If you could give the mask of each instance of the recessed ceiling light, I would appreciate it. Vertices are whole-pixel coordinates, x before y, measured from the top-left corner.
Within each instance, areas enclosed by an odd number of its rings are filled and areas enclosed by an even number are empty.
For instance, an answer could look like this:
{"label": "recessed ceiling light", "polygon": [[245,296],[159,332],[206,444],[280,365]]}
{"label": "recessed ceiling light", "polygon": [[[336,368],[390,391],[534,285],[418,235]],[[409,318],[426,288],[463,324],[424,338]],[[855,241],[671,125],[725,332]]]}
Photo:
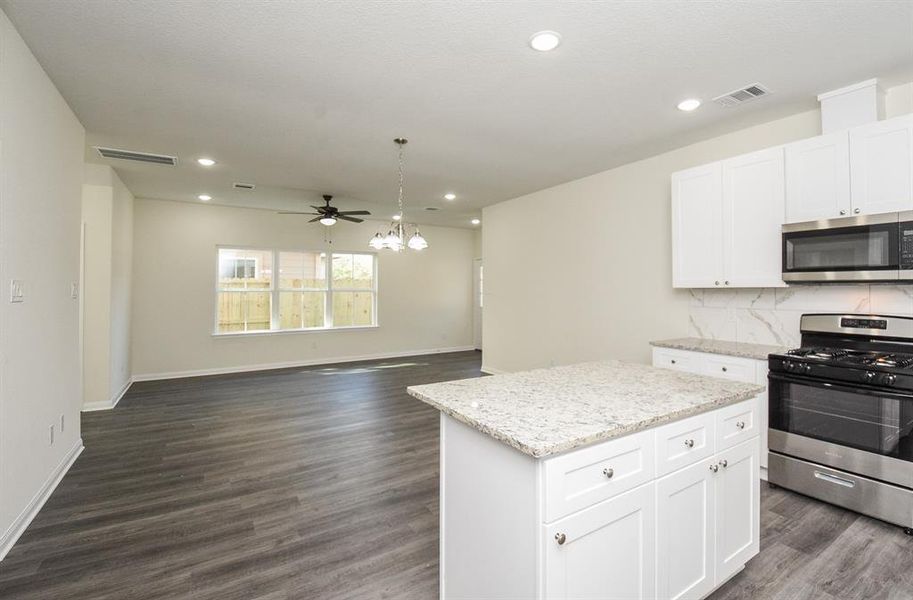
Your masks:
{"label": "recessed ceiling light", "polygon": [[213,198],[209,195],[205,194],[200,194],[199,196],[198,194],[198,199],[205,202],[210,200]]}
{"label": "recessed ceiling light", "polygon": [[202,166],[210,167],[217,163],[216,162],[216,161],[210,158],[205,157],[197,158],[197,162]]}
{"label": "recessed ceiling light", "polygon": [[684,100],[677,105],[677,109],[688,112],[692,111],[696,109],[701,105],[701,101],[698,99],[692,99],[694,98]]}
{"label": "recessed ceiling light", "polygon": [[529,45],[535,50],[542,52],[545,52],[553,50],[558,47],[561,41],[561,36],[557,32],[551,31],[541,31],[532,35],[529,41]]}
{"label": "recessed ceiling light", "polygon": [[455,200],[456,196],[453,192],[444,194],[443,198],[449,201]]}
{"label": "recessed ceiling light", "polygon": [[477,219],[472,219],[471,222],[472,225],[479,225],[481,221],[480,220],[476,218]]}
{"label": "recessed ceiling light", "polygon": [[394,221],[398,221],[402,218],[400,214],[396,214],[392,217]]}

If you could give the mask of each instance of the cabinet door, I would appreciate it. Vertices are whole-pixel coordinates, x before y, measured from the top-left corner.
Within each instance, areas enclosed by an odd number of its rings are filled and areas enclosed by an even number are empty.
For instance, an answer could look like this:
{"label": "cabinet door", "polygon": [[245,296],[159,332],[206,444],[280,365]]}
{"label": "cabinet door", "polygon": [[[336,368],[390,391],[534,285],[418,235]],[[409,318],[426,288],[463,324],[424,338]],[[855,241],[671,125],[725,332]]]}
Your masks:
{"label": "cabinet door", "polygon": [[633,490],[584,510],[550,525],[543,526],[545,553],[545,582],[546,596],[549,600],[620,599],[655,599],[655,484],[651,482]]}
{"label": "cabinet door", "polygon": [[896,211],[913,210],[913,116],[905,116],[860,127],[850,130],[851,195],[854,214],[871,214]]}
{"label": "cabinet door", "polygon": [[711,471],[711,466],[716,465],[716,459],[711,457],[657,481],[657,597],[667,599],[701,598],[715,587],[714,562],[715,479],[717,474]]}
{"label": "cabinet door", "polygon": [[836,218],[849,215],[851,210],[850,191],[849,137],[846,130],[790,144],[785,147],[786,195],[786,222],[799,222],[822,219]]}
{"label": "cabinet door", "polygon": [[724,285],[739,287],[769,287],[786,286],[782,279],[781,242],[781,228],[784,219],[785,201],[784,167],[783,148],[778,147],[730,159],[723,162],[723,225],[725,269]]}
{"label": "cabinet door", "polygon": [[716,577],[718,585],[728,579],[759,551],[759,495],[760,491],[759,466],[759,439],[757,437],[717,454],[719,470],[715,475],[716,483]]}
{"label": "cabinet door", "polygon": [[672,215],[673,287],[712,287],[721,285],[723,281],[722,234],[722,178],[721,163],[719,162],[672,174]]}

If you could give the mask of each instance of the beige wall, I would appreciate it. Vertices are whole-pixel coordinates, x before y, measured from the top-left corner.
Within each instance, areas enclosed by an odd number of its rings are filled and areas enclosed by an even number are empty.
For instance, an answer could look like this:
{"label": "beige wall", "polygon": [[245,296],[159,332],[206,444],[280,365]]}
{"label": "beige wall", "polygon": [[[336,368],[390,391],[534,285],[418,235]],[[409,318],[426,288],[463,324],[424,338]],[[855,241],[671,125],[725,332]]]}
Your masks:
{"label": "beige wall", "polygon": [[[143,199],[136,199],[135,208],[133,295],[133,370],[138,378],[192,372],[213,372],[267,365],[299,364],[367,356],[466,348],[472,345],[471,271],[474,248],[472,230],[438,227],[421,227],[431,246],[423,252],[379,253],[378,329],[213,337],[215,301],[216,247],[222,245],[262,248],[323,249],[324,228],[302,217],[279,215],[271,211]],[[367,222],[363,224],[340,223],[332,228],[334,250],[366,252],[377,223]]]}
{"label": "beige wall", "polygon": [[[671,288],[671,241],[670,176],[675,171],[820,134],[820,114],[814,110],[725,135],[488,207],[483,211],[485,272],[484,365],[489,371],[505,371],[613,357],[648,363],[650,357],[649,340],[688,335],[689,293]],[[910,111],[911,85],[890,89],[885,102],[889,117]]]}
{"label": "beige wall", "polygon": [[[78,300],[71,298],[71,285],[79,280],[81,186],[83,174],[84,130],[7,18],[0,12],[0,223],[0,281],[6,294],[11,279],[24,281],[25,302],[11,305],[6,295],[0,305],[0,558],[14,541],[81,444],[79,413],[81,401]],[[50,443],[49,427],[55,428],[54,444]],[[61,416],[64,420],[64,431],[60,431]]]}
{"label": "beige wall", "polygon": [[84,233],[83,304],[84,325],[83,330],[83,408],[87,410],[110,408],[116,403],[131,377],[130,350],[132,261],[133,239],[133,196],[110,166],[104,165],[86,164],[82,203],[82,218]]}

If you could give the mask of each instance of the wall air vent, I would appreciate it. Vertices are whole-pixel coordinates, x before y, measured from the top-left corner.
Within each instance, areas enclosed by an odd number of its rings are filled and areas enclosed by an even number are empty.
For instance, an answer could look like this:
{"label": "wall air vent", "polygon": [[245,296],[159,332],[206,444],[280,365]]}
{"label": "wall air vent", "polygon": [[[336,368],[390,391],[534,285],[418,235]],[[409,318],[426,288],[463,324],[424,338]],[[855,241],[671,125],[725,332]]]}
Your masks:
{"label": "wall air vent", "polygon": [[436,211],[440,209],[437,207],[433,207],[433,206],[431,207],[425,207],[425,210],[428,211]]}
{"label": "wall air vent", "polygon": [[255,189],[255,184],[249,183],[240,182],[236,182],[232,184],[235,189],[244,190],[250,191]]}
{"label": "wall air vent", "polygon": [[758,83],[754,83],[743,88],[726,93],[713,99],[714,102],[727,107],[739,105],[771,94],[770,90]]}
{"label": "wall air vent", "polygon": [[177,162],[177,157],[173,156],[147,153],[118,149],[94,146],[94,148],[98,151],[99,155],[105,158],[126,160],[174,166]]}

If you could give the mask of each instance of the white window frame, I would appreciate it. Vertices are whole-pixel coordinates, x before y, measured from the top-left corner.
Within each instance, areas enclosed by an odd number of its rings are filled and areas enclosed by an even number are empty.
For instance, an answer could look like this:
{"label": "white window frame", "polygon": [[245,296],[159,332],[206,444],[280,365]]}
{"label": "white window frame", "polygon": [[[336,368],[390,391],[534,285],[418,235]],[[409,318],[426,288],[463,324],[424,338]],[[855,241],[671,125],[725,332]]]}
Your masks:
{"label": "white window frame", "polygon": [[[378,304],[378,253],[360,250],[322,250],[294,248],[265,248],[253,246],[231,245],[217,245],[215,253],[215,263],[216,267],[214,287],[215,291],[212,337],[227,337],[248,336],[372,329],[379,327]],[[270,313],[270,329],[235,332],[219,332],[218,295],[223,291],[219,284],[221,277],[219,255],[221,250],[232,250],[270,252],[272,256],[271,284],[268,289],[250,291],[269,291],[271,300]],[[327,289],[311,288],[291,289],[279,288],[280,256],[282,252],[293,253],[313,253],[326,255],[326,273]],[[323,292],[326,299],[324,309],[324,327],[304,328],[279,329],[279,300],[281,292],[310,292]],[[372,257],[373,275],[373,288],[333,288],[333,255],[368,255]],[[369,325],[352,325],[336,326],[333,321],[333,292],[359,292],[372,294],[372,311],[373,323]]]}

